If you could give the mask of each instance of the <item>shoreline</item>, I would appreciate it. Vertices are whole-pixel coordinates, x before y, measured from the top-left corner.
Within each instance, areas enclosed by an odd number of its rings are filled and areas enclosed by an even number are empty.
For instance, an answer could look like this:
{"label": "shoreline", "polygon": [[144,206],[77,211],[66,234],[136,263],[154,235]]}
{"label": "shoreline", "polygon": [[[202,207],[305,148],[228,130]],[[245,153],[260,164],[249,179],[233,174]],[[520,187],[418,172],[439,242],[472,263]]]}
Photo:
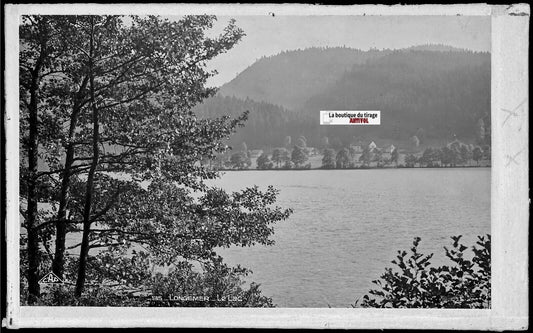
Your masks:
{"label": "shoreline", "polygon": [[324,171],[339,170],[379,170],[388,169],[386,170],[395,169],[457,169],[480,168],[486,168],[491,169],[491,165],[485,166],[466,166],[444,167],[435,166],[429,167],[368,167],[346,168],[297,168],[285,169],[281,168],[263,169],[252,168],[242,169],[218,169],[214,171],[221,171],[225,172],[230,171],[230,172],[251,171],[315,171],[320,170]]}

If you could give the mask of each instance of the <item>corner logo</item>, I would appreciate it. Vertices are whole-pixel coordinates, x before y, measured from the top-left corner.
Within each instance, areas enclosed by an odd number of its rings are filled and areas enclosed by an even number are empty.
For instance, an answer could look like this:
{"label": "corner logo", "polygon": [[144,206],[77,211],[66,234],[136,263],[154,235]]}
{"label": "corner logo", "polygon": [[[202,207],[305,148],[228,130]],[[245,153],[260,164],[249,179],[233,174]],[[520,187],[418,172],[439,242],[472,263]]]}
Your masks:
{"label": "corner logo", "polygon": [[41,284],[59,284],[63,283],[62,279],[60,278],[52,272],[50,272],[44,276],[40,279],[38,283]]}

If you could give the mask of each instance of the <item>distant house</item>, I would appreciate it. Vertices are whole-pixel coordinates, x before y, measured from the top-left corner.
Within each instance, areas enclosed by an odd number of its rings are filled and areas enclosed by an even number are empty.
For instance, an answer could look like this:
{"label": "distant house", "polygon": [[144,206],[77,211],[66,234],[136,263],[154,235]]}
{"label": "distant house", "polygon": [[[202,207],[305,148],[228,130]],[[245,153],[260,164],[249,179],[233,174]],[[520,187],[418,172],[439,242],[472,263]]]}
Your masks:
{"label": "distant house", "polygon": [[377,148],[377,146],[373,140],[368,146],[369,150],[371,150],[371,151]]}

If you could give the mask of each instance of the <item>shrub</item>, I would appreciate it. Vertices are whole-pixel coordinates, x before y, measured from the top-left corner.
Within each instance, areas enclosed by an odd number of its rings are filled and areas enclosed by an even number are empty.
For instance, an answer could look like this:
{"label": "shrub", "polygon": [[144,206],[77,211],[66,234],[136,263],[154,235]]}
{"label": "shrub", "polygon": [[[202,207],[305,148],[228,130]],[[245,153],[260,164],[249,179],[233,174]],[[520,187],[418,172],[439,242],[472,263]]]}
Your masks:
{"label": "shrub", "polygon": [[70,282],[76,271],[77,263],[74,259],[67,263],[66,281],[62,284],[43,286],[41,295],[37,299],[35,305],[46,306],[58,305],[65,306],[137,306],[160,307],[275,307],[271,298],[263,295],[257,283],[246,284],[245,279],[251,271],[240,266],[231,267],[224,263],[223,259],[219,256],[208,262],[203,262],[200,267],[195,267],[191,262],[182,261],[175,264],[166,273],[156,272],[145,254],[137,255],[131,258],[111,257],[106,253],[91,260],[91,273],[83,295],[77,299],[74,295],[74,283]]}
{"label": "shrub", "polygon": [[461,236],[452,237],[453,245],[451,249],[444,247],[446,255],[454,264],[446,266],[433,267],[430,261],[434,254],[425,255],[418,252],[419,237],[415,238],[409,254],[405,251],[398,251],[397,259],[391,262],[400,270],[386,268],[379,280],[371,281],[380,288],[368,291],[370,295],[365,295],[361,303],[357,300],[353,306],[381,308],[490,308],[491,296],[491,272],[490,249],[491,238],[488,234],[486,237],[478,236],[478,240],[472,249],[474,255],[472,260],[465,259],[465,251],[469,248],[459,243]]}

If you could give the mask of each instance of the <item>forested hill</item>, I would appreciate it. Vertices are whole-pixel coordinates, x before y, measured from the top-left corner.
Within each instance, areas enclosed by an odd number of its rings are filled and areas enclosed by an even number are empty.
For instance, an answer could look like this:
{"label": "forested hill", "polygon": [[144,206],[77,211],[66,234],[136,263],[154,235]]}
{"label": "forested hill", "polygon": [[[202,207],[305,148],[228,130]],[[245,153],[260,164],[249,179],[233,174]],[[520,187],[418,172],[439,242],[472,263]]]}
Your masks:
{"label": "forested hill", "polygon": [[263,101],[284,106],[289,109],[300,107],[310,96],[321,92],[336,81],[345,71],[349,70],[356,64],[361,64],[370,59],[382,56],[391,51],[380,51],[376,50],[366,51],[342,47],[334,48],[313,48],[283,52],[277,55],[269,57],[263,57],[242,72],[234,79],[221,87],[219,94],[226,96],[233,96],[244,99],[248,97],[257,101]]}
{"label": "forested hill", "polygon": [[235,97],[225,97],[218,95],[208,99],[203,103],[195,107],[194,111],[199,117],[206,118],[216,118],[225,115],[235,118],[239,116],[246,111],[249,111],[249,116],[244,127],[238,129],[237,133],[231,136],[229,144],[234,147],[239,147],[244,141],[248,147],[253,149],[282,146],[284,138],[288,135],[293,135],[306,132],[311,133],[316,130],[316,119],[311,119],[307,115],[291,112],[279,106],[264,102],[257,102],[248,98],[243,100]]}
{"label": "forested hill", "polygon": [[[221,88],[219,95],[208,100],[196,108],[198,112],[210,116],[227,114],[235,116],[248,109],[251,113],[247,125],[231,140],[234,145],[244,141],[251,148],[259,148],[281,146],[286,136],[297,137],[304,134],[309,145],[319,147],[323,137],[327,136],[330,142],[346,145],[356,140],[360,141],[384,139],[392,143],[407,142],[411,136],[417,135],[421,141],[444,142],[451,140],[456,135],[463,141],[474,142],[478,139],[480,119],[486,129],[490,129],[490,54],[429,45],[415,48],[395,51],[388,50],[367,52],[345,48],[319,49],[285,52],[276,56],[261,59],[242,73],[235,79]],[[319,126],[319,110],[333,110],[362,109],[382,111],[381,126]]]}
{"label": "forested hill", "polygon": [[[434,139],[447,139],[455,135],[467,140],[474,139],[479,119],[483,119],[485,126],[490,125],[490,53],[412,51],[397,51],[388,55],[368,62],[363,65],[357,65],[349,72],[344,74],[337,82],[318,94],[311,97],[299,111],[309,114],[316,114],[321,110],[344,110],[348,109],[381,110],[381,125],[375,128],[366,127],[358,129],[360,135],[400,139],[416,134]],[[343,136],[343,132],[351,129],[343,127],[337,134]]]}

